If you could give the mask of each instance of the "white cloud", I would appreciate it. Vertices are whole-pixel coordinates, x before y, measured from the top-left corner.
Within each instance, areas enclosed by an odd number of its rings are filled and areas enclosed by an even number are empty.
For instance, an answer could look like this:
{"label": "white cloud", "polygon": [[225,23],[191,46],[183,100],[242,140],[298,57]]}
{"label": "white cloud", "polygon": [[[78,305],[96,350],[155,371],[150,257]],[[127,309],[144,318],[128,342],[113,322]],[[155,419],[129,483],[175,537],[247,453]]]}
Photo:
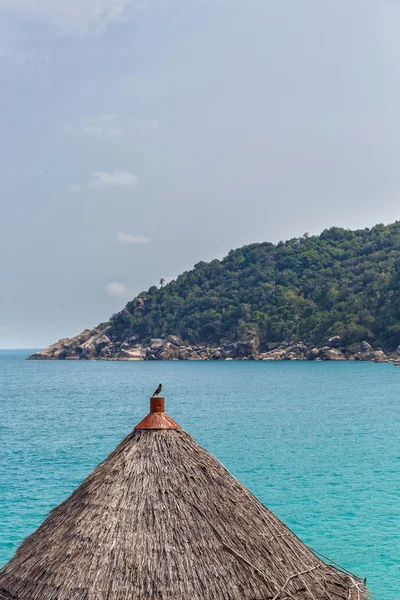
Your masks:
{"label": "white cloud", "polygon": [[90,137],[105,138],[115,138],[133,131],[153,131],[159,128],[159,122],[153,118],[126,118],[113,114],[99,114],[101,115],[83,118],[76,126],[67,126],[63,130],[76,134],[83,134]]}
{"label": "white cloud", "polygon": [[137,185],[139,181],[138,177],[131,173],[121,170],[115,169],[111,172],[95,172],[92,174],[92,178],[88,185],[91,187],[120,186],[128,187]]}
{"label": "white cloud", "polygon": [[80,35],[87,33],[91,29],[103,31],[108,25],[127,19],[130,8],[143,9],[147,4],[149,0],[26,0],[0,0],[0,11],[4,11],[16,13],[27,19],[38,21],[66,33],[72,33]]}
{"label": "white cloud", "polygon": [[121,130],[113,128],[106,128],[103,126],[90,124],[86,124],[83,129],[83,133],[88,136],[101,137],[105,136],[110,137],[116,137],[121,135]]}
{"label": "white cloud", "polygon": [[112,297],[116,297],[120,298],[125,296],[126,295],[128,290],[124,284],[117,282],[110,282],[112,283],[108,283],[105,287],[107,294]]}
{"label": "white cloud", "polygon": [[122,232],[118,232],[117,231],[116,236],[118,240],[124,243],[137,244],[148,244],[152,242],[153,241],[151,237],[145,236],[140,236],[128,234]]}
{"label": "white cloud", "polygon": [[82,127],[83,133],[88,136],[99,137],[118,137],[122,132],[118,125],[118,116],[110,114],[105,114],[97,117],[89,117],[83,120]]}
{"label": "white cloud", "polygon": [[[115,169],[110,172],[96,172],[92,173],[90,181],[85,186],[78,184],[70,184],[69,189],[74,192],[79,192],[88,187],[105,187],[110,186],[129,187],[138,185],[139,181],[138,177],[132,173],[118,169]],[[144,241],[135,243],[146,243]]]}

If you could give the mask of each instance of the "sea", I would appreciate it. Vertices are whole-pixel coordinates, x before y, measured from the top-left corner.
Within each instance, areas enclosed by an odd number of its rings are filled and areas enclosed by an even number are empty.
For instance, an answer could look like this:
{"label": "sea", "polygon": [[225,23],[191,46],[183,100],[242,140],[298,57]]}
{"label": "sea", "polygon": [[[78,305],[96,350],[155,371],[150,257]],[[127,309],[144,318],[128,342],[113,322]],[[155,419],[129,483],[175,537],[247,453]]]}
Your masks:
{"label": "sea", "polygon": [[366,580],[375,600],[400,600],[400,369],[388,364],[349,362],[276,362],[256,361],[184,362],[25,361],[26,357],[35,350],[0,351],[0,566],[10,559],[21,542],[39,526],[51,509],[64,500],[134,427],[148,413],[149,397],[161,381],[168,414],[215,456],[310,547]]}

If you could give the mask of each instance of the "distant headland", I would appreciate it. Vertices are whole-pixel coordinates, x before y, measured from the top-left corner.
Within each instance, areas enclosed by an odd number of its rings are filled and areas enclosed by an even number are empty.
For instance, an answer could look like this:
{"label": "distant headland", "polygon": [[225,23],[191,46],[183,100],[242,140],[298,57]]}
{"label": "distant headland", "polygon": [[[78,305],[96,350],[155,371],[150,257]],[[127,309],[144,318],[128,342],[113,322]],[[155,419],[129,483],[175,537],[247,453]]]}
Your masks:
{"label": "distant headland", "polygon": [[252,244],[232,251],[222,260],[214,260],[209,263],[201,262],[166,285],[154,286],[138,295],[108,321],[93,329],[87,329],[75,337],[63,339],[30,357],[34,359],[163,360],[225,360],[229,359],[280,360],[371,360],[379,362],[400,359],[400,220],[393,224],[353,231],[335,227],[325,230],[318,236],[304,235],[275,245],[269,242]]}

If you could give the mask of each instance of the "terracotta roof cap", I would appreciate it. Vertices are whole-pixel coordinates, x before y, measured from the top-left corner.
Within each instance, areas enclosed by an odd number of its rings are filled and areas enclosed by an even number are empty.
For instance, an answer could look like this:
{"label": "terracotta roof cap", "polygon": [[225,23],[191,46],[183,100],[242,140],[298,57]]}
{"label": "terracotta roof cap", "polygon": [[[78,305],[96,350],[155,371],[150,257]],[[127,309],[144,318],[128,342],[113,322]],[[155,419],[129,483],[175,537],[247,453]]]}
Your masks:
{"label": "terracotta roof cap", "polygon": [[163,429],[181,429],[181,427],[171,418],[164,412],[165,401],[164,397],[155,396],[150,398],[150,412],[135,428],[136,430],[145,429],[154,429],[158,430]]}

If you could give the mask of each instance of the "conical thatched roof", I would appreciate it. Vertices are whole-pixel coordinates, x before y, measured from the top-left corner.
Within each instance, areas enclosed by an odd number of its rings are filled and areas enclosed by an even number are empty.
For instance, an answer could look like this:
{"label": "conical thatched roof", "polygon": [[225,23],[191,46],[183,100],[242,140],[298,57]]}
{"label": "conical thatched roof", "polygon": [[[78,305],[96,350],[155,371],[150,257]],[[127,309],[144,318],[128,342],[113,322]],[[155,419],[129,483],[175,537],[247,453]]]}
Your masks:
{"label": "conical thatched roof", "polygon": [[40,528],[23,543],[12,560],[0,572],[0,598],[10,600],[350,600],[366,600],[366,589],[359,579],[322,562],[280,521],[266,508],[215,459],[163,412],[163,399],[153,400],[153,411],[82,484],[69,498],[54,510]]}

